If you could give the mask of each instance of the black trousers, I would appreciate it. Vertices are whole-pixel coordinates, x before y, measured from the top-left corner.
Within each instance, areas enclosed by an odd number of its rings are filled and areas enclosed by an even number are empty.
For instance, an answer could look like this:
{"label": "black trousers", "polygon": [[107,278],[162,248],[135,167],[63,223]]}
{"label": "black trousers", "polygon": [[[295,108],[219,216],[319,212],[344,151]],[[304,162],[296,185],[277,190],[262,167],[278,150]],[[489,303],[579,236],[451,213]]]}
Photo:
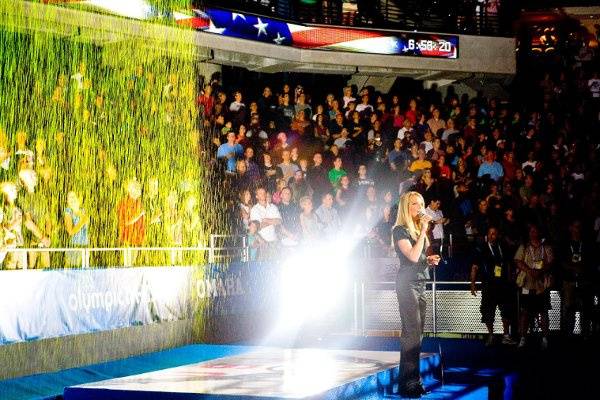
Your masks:
{"label": "black trousers", "polygon": [[400,382],[401,388],[410,389],[422,383],[420,375],[420,356],[426,309],[425,285],[425,281],[415,281],[405,280],[399,275],[396,282],[396,292],[398,300],[402,326],[400,338],[401,349],[400,368]]}

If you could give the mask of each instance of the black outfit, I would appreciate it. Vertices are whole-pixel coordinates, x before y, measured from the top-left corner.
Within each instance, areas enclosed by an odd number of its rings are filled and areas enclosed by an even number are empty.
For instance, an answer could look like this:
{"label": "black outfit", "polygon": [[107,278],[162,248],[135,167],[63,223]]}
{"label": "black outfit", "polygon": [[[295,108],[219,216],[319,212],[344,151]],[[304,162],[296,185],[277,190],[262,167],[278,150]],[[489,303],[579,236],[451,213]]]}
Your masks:
{"label": "black outfit", "polygon": [[400,339],[401,347],[400,372],[401,382],[401,392],[414,392],[419,390],[422,386],[420,375],[420,355],[426,308],[425,283],[430,278],[424,249],[419,258],[418,262],[414,263],[407,259],[397,246],[399,240],[406,239],[413,245],[417,242],[412,239],[406,227],[397,225],[393,230],[393,237],[394,247],[399,259],[399,268],[396,281],[396,292],[398,300],[402,326]]}
{"label": "black outfit", "polygon": [[492,244],[485,242],[477,250],[473,263],[479,267],[480,278],[482,282],[481,294],[482,293],[480,310],[482,316],[481,323],[494,323],[496,306],[500,309],[502,319],[512,320],[514,315],[516,293],[512,285],[509,274],[509,255],[506,249],[499,243]]}
{"label": "black outfit", "polygon": [[572,334],[575,326],[575,315],[576,311],[580,311],[580,318],[581,334],[587,334],[590,332],[591,322],[591,316],[594,304],[594,300],[590,273],[590,249],[585,242],[572,240],[565,244],[562,253],[562,279],[561,304],[562,308],[561,323],[561,328],[565,334]]}

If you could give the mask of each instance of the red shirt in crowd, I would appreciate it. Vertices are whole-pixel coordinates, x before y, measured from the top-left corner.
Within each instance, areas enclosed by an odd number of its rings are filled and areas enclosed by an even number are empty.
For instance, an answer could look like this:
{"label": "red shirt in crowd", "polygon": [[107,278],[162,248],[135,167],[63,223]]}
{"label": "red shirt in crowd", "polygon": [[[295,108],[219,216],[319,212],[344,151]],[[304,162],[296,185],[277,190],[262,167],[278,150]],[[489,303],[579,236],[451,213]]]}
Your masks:
{"label": "red shirt in crowd", "polygon": [[143,211],[143,207],[141,199],[137,199],[135,200],[128,196],[126,198],[120,201],[117,208],[118,216],[119,240],[121,244],[136,246],[141,246],[145,240],[145,216],[143,215],[134,223],[128,226],[126,222],[130,221],[137,216]]}

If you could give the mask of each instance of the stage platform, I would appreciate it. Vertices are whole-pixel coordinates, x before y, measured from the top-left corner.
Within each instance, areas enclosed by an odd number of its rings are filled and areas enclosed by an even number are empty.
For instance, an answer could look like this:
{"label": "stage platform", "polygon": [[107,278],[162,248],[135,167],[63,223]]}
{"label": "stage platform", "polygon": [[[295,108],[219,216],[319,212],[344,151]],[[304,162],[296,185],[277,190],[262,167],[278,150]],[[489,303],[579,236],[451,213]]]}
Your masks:
{"label": "stage platform", "polygon": [[[341,399],[357,398],[372,394],[381,394],[393,389],[392,384],[397,380],[399,353],[394,351],[331,350],[319,349],[287,349],[263,347],[255,347],[247,352],[183,366],[69,387],[64,390],[64,400],[91,400],[106,399],[117,400],[150,399],[156,400],[173,399]],[[421,370],[425,380],[433,380],[440,369],[440,358],[438,354],[424,353],[421,357]]]}

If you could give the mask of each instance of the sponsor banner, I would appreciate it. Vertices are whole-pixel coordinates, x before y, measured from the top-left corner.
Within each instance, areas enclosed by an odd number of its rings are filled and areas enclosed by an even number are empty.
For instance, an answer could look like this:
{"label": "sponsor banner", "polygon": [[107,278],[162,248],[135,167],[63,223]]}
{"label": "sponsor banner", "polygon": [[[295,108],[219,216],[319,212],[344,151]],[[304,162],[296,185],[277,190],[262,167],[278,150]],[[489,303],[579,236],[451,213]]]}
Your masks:
{"label": "sponsor banner", "polygon": [[233,328],[239,319],[228,316],[244,316],[250,318],[272,308],[279,280],[276,266],[269,263],[233,263],[228,265],[207,265],[200,267],[153,267],[71,270],[50,270],[0,271],[0,345],[10,343],[102,331],[132,326],[194,318],[208,327],[214,327],[214,321],[224,321]]}
{"label": "sponsor banner", "polygon": [[189,284],[193,269],[184,267],[145,267],[125,269],[65,270],[43,271],[32,270],[22,271],[0,271],[0,344],[64,336],[126,327],[189,318],[191,314],[191,308]]}

